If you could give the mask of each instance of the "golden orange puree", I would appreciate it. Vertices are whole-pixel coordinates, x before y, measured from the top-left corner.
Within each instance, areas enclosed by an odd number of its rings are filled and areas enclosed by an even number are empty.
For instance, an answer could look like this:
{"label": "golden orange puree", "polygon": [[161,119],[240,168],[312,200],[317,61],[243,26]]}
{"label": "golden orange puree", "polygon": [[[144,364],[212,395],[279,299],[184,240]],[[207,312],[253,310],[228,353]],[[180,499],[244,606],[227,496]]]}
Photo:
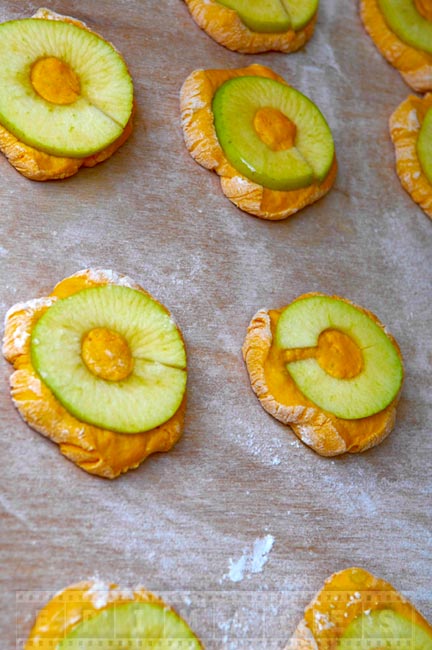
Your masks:
{"label": "golden orange puree", "polygon": [[82,343],[81,355],[84,362],[90,371],[99,378],[110,381],[120,381],[126,379],[133,370],[134,362],[129,345],[122,335],[107,328],[102,327],[90,330],[84,337]]}
{"label": "golden orange puree", "polygon": [[60,105],[66,105],[74,103],[80,97],[80,83],[77,75],[68,64],[55,57],[48,57],[37,60],[32,66],[30,77],[34,90],[44,99],[52,103]]}
{"label": "golden orange puree", "polygon": [[432,0],[414,0],[415,7],[420,15],[427,20],[432,21]]}
{"label": "golden orange puree", "polygon": [[349,379],[359,375],[363,368],[363,356],[360,348],[348,335],[338,330],[332,329],[328,329],[320,333],[317,347],[309,347],[283,350],[282,353],[285,363],[289,363],[310,358],[315,358],[322,369],[333,377],[340,379]]}
{"label": "golden orange puree", "polygon": [[259,137],[271,150],[276,151],[287,150],[295,145],[295,141],[297,129],[295,123],[277,109],[270,107],[265,107],[257,110],[253,122],[254,128]]}

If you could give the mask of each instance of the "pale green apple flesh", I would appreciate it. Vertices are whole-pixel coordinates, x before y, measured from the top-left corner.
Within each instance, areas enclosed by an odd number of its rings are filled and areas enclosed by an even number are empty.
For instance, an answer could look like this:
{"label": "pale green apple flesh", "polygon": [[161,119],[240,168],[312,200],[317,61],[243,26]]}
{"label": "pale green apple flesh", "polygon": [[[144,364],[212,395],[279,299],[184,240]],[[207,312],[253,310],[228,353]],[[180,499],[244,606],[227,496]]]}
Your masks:
{"label": "pale green apple flesh", "polygon": [[[0,123],[21,141],[43,152],[57,156],[82,158],[101,151],[120,136],[132,113],[133,91],[132,81],[122,57],[108,42],[86,30],[62,21],[41,19],[23,19],[0,24]],[[44,79],[43,84],[49,94],[40,93],[34,77],[35,67],[54,60],[58,62],[57,74],[51,85]],[[69,98],[58,104],[55,97],[65,95]],[[74,92],[68,87],[72,82],[76,87]],[[61,72],[64,78],[62,89]]]}
{"label": "pale green apple flesh", "polygon": [[417,10],[413,0],[378,0],[379,6],[389,27],[399,39],[408,45],[432,54],[432,22],[423,17]]}
{"label": "pale green apple flesh", "polygon": [[428,180],[432,185],[432,109],[429,109],[421,126],[417,141],[417,153],[422,169]]}
{"label": "pale green apple flesh", "polygon": [[284,32],[290,29],[297,31],[303,28],[312,18],[317,10],[319,0],[216,0],[221,4],[236,11],[244,24],[253,31],[259,33],[273,33]]}
{"label": "pale green apple flesh", "polygon": [[317,347],[320,334],[329,330],[337,330],[351,338],[361,352],[362,358],[361,370],[356,376],[349,378],[340,378],[330,375],[318,362],[314,357],[289,362],[286,366],[288,372],[303,394],[321,408],[341,418],[348,419],[358,419],[370,416],[381,411],[393,401],[400,389],[403,377],[403,367],[395,346],[383,330],[367,315],[352,305],[340,300],[327,296],[311,296],[294,302],[283,311],[278,322],[275,337],[276,346],[287,350]]}
{"label": "pale green apple flesh", "polygon": [[[110,430],[125,433],[135,433],[152,429],[162,424],[173,416],[181,404],[186,388],[186,353],[181,335],[175,324],[163,307],[146,294],[124,286],[108,285],[81,290],[67,298],[57,300],[42,316],[33,329],[31,340],[31,360],[37,373],[67,411],[82,421]],[[94,359],[90,365],[93,345]],[[112,378],[109,372],[113,368]]]}
{"label": "pale green apple flesh", "polygon": [[[309,186],[315,180],[322,182],[330,170],[334,157],[334,143],[330,129],[323,115],[312,101],[295,89],[277,81],[259,76],[243,76],[226,81],[215,93],[212,107],[217,137],[226,156],[235,169],[254,182],[271,189],[287,191]],[[275,151],[264,142],[256,130],[254,123],[257,112],[269,108],[275,110],[295,125],[296,134],[293,146]]]}
{"label": "pale green apple flesh", "polygon": [[115,649],[132,650],[202,650],[201,644],[190,628],[173,610],[158,604],[134,602],[133,603],[117,604],[103,610],[94,616],[81,622],[70,630],[65,637],[56,645],[56,650],[92,650],[96,647],[100,650],[111,650]]}
{"label": "pale green apple flesh", "polygon": [[432,650],[432,635],[422,627],[393,610],[385,609],[375,610],[367,614],[365,613],[355,618],[347,627],[338,643],[337,650]]}

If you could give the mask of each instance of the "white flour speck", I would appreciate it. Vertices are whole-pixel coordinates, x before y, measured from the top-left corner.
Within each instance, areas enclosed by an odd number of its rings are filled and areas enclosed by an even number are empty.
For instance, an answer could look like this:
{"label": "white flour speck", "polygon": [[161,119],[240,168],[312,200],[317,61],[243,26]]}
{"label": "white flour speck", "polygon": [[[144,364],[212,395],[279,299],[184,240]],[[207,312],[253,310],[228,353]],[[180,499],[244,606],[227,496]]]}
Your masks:
{"label": "white flour speck", "polygon": [[229,559],[229,572],[223,577],[229,579],[233,582],[239,582],[244,579],[245,575],[250,578],[251,574],[261,573],[268,560],[269,556],[274,544],[274,537],[269,534],[261,538],[257,538],[254,542],[252,550],[244,549],[241,557],[237,560]]}

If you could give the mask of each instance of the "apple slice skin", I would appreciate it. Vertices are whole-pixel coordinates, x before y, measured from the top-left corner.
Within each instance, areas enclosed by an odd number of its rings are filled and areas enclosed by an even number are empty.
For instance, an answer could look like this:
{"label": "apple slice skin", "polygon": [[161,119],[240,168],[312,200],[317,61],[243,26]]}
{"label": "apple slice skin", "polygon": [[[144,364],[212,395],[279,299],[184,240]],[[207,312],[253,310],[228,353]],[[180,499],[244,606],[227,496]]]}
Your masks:
{"label": "apple slice skin", "polygon": [[[398,620],[405,629],[410,628],[408,635],[419,640],[421,645],[403,645],[403,639],[395,639],[394,647],[406,650],[430,650],[432,642],[432,627],[410,602],[389,583],[359,567],[349,567],[330,576],[305,610],[304,618],[299,624],[285,650],[291,650],[299,647],[303,650],[345,650],[349,648],[359,650],[371,650],[379,648],[393,648],[389,638],[382,638],[383,644],[375,643],[361,634],[352,640],[352,645],[348,643],[349,635],[358,630],[360,621],[365,621],[368,627],[367,617],[378,618],[383,614],[382,623],[384,625],[386,617],[390,617],[390,622]],[[378,634],[372,638],[380,641]],[[362,637],[366,643],[361,643]]]}
{"label": "apple slice skin", "polygon": [[216,0],[184,0],[193,18],[200,28],[218,43],[233,51],[244,53],[257,53],[271,51],[279,51],[287,53],[294,52],[301,48],[312,37],[316,21],[318,4],[317,0],[313,0],[311,7],[315,8],[315,12],[307,22],[303,24],[307,14],[293,8],[294,0],[283,0],[282,4],[288,12],[292,11],[292,25],[297,21],[299,26],[297,31],[291,27],[284,32],[267,33],[263,32],[256,32],[248,28],[241,19],[237,11],[225,6]]}
{"label": "apple slice skin", "polygon": [[253,31],[267,33],[287,31],[291,26],[291,20],[286,10],[279,0],[216,0],[222,5],[236,11],[244,24]]}
{"label": "apple slice skin", "polygon": [[[0,25],[0,53],[7,62],[0,75],[0,123],[24,143],[42,152],[58,157],[86,158],[104,149],[119,139],[131,116],[133,105],[133,90],[132,81],[124,61],[112,46],[94,33],[67,21],[30,18],[6,22]],[[67,62],[80,76],[82,94],[73,104],[66,106],[53,105],[38,95],[30,83],[30,69],[35,60],[47,56],[54,56]],[[79,48],[93,50],[104,57],[104,67],[98,80],[94,77],[87,60],[80,60]],[[8,57],[6,52],[22,41],[24,45],[13,57]],[[52,49],[39,46],[39,42],[54,42],[56,46]],[[67,48],[70,41],[76,46],[76,50]],[[13,91],[14,101],[10,101],[11,87]],[[46,124],[51,127],[47,134]]]}
{"label": "apple slice skin", "polygon": [[[324,117],[314,103],[296,89],[271,79],[252,76],[241,76],[227,81],[219,87],[214,96],[212,106],[217,137],[226,156],[235,169],[254,182],[272,190],[288,191],[307,187],[316,180],[321,183],[329,173],[334,157],[334,143],[330,129]],[[268,106],[275,108],[297,125],[296,145],[287,150],[283,151],[271,151],[260,139],[253,127],[253,121],[256,110]]]}
{"label": "apple slice skin", "polygon": [[432,54],[432,23],[421,16],[417,10],[412,0],[378,0],[379,6],[390,28],[403,42],[412,47],[423,51]]}
{"label": "apple slice skin", "polygon": [[[85,650],[85,648],[113,648],[114,639],[101,635],[97,629],[98,621],[109,620],[116,609],[132,608],[131,613],[142,608],[141,615],[147,613],[165,614],[172,623],[167,631],[176,633],[179,640],[179,647],[189,650],[200,650],[203,646],[184,620],[158,596],[142,588],[124,589],[115,584],[109,584],[97,579],[74,584],[59,592],[40,610],[25,646],[25,650],[55,650],[75,648]],[[123,639],[120,647],[135,648],[134,641],[127,636],[133,629],[133,623],[130,627],[123,625]],[[153,647],[161,648],[176,648],[171,639],[165,638]],[[88,622],[91,626],[91,633],[87,633],[87,638],[79,638],[80,628]],[[143,647],[142,640],[146,640],[145,636],[135,637],[137,650]]]}
{"label": "apple slice skin", "polygon": [[429,108],[419,131],[417,142],[417,153],[423,171],[431,186],[431,194],[432,192],[432,108]]}
{"label": "apple slice skin", "polygon": [[403,377],[403,369],[398,352],[386,334],[372,319],[352,305],[330,297],[320,296],[313,296],[293,303],[283,311],[279,320],[276,335],[276,343],[280,348],[289,349],[317,346],[319,334],[328,329],[335,328],[350,336],[362,351],[364,368],[357,377],[350,379],[339,379],[328,375],[313,358],[296,361],[287,364],[287,370],[299,388],[306,396],[323,409],[343,419],[361,419],[375,414],[381,411],[392,402],[400,390]]}
{"label": "apple slice skin", "polygon": [[365,28],[371,37],[375,45],[388,62],[398,70],[406,83],[416,91],[422,93],[432,90],[432,55],[424,51],[403,42],[391,29],[387,23],[377,0],[360,0],[360,15]]}

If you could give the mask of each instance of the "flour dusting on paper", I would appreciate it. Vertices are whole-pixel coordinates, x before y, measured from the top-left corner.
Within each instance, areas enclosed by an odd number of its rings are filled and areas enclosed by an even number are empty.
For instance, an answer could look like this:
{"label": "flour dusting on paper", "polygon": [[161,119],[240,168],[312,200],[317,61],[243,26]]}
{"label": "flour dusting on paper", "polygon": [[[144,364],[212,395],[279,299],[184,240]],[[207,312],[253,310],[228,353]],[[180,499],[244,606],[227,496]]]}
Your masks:
{"label": "flour dusting on paper", "polygon": [[229,572],[223,577],[229,579],[233,582],[240,582],[245,576],[249,578],[252,574],[261,573],[268,560],[275,541],[273,536],[269,534],[262,538],[257,538],[253,544],[252,550],[244,549],[241,557],[236,560],[230,558],[229,563]]}

